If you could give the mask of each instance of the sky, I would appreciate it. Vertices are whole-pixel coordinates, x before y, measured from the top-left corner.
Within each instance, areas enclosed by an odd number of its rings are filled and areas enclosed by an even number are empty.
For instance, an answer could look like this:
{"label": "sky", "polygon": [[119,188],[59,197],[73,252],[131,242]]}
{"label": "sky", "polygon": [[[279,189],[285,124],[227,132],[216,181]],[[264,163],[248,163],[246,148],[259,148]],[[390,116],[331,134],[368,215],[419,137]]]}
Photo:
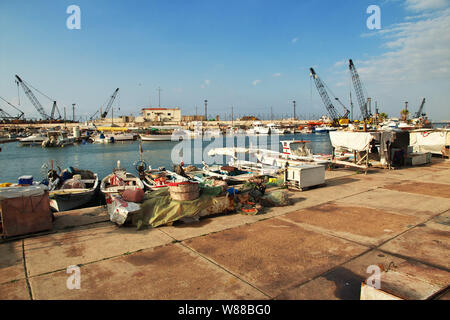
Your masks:
{"label": "sky", "polygon": [[[226,117],[233,105],[235,115],[279,115],[292,116],[294,99],[299,118],[326,115],[326,110],[311,79],[309,70],[312,66],[334,95],[348,107],[352,90],[355,118],[360,115],[348,68],[348,59],[353,59],[368,95],[381,111],[398,118],[406,100],[411,113],[416,112],[423,98],[427,99],[425,110],[432,120],[450,120],[450,0],[278,0],[131,0],[127,1],[85,0],[27,0],[0,0],[0,96],[18,106],[29,117],[40,117],[20,87],[19,94],[14,79],[15,74],[57,102],[61,111],[66,107],[69,119],[72,103],[76,103],[76,116],[91,117],[101,106],[105,106],[116,87],[121,88],[114,104],[114,115],[138,115],[142,107],[159,107],[157,88],[161,88],[161,107],[180,107],[184,115],[203,114],[204,100],[208,100],[208,115]],[[67,29],[66,22],[70,15],[66,11],[71,4],[80,7],[81,29]],[[371,5],[378,5],[381,11],[381,29],[370,30],[366,23],[371,15],[366,9]],[[53,102],[37,92],[36,97],[49,114]],[[0,102],[0,107],[11,114],[17,113],[7,105]]]}

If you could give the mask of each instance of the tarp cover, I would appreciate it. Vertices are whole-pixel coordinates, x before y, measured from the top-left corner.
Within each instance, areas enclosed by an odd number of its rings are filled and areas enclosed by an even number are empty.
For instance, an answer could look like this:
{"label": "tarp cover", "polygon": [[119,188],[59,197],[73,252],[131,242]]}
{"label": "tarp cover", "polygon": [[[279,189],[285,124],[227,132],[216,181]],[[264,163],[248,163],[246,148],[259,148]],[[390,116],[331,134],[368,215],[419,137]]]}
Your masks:
{"label": "tarp cover", "polygon": [[413,146],[414,152],[428,152],[441,155],[443,149],[445,145],[449,143],[450,135],[450,131],[417,131],[410,133],[410,145]]}
{"label": "tarp cover", "polygon": [[183,218],[190,218],[209,214],[222,213],[228,209],[230,209],[229,204],[228,197],[216,197],[218,191],[221,187],[212,189],[209,188],[203,189],[199,198],[191,201],[177,201],[171,199],[168,189],[160,189],[146,194],[146,199],[142,205],[140,210],[133,215],[131,221],[133,225],[140,229],[145,226],[156,227],[172,223]]}
{"label": "tarp cover", "polygon": [[354,151],[366,151],[370,143],[374,138],[372,134],[367,132],[359,132],[339,131],[329,132],[330,136],[331,142],[334,148],[343,148]]}

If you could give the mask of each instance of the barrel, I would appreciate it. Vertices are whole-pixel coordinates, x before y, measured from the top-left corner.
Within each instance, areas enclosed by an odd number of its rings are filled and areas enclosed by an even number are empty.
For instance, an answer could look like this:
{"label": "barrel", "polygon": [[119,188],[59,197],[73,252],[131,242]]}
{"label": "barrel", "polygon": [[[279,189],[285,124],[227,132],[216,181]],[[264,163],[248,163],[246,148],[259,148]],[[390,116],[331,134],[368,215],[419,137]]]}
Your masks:
{"label": "barrel", "polygon": [[169,189],[170,195],[173,200],[182,201],[191,201],[197,199],[199,196],[199,187],[198,183],[184,182],[180,183],[173,183],[169,184]]}

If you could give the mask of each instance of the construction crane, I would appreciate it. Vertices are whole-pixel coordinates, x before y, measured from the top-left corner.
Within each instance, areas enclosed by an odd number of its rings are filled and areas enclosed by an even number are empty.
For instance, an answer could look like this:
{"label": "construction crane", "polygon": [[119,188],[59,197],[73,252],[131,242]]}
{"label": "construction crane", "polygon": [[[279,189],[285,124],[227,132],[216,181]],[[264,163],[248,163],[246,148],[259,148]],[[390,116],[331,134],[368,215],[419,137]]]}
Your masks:
{"label": "construction crane", "polygon": [[119,90],[119,88],[117,88],[111,96],[109,101],[104,112],[103,112],[101,116],[102,118],[106,118],[107,115],[110,110],[115,99]]}
{"label": "construction crane", "polygon": [[22,111],[12,104],[5,99],[1,97],[0,98],[2,100],[15,109],[21,113],[15,117],[10,115],[5,111],[1,109],[0,116],[0,118],[8,120],[19,120],[24,117],[24,112]]}
{"label": "construction crane", "polygon": [[48,115],[43,108],[41,104],[29,87],[17,74],[16,78],[22,87],[25,93],[29,99],[36,109],[40,114],[44,120],[57,120],[54,118],[55,110],[59,111],[58,112],[59,116],[58,120],[61,119],[61,115],[55,101],[35,88],[34,89],[43,95],[50,100],[53,101],[53,107],[51,113],[51,115]]}
{"label": "construction crane", "polygon": [[310,76],[314,79],[317,89],[328,112],[332,119],[335,124],[348,124],[348,116],[351,112],[339,101],[338,97],[334,99],[344,108],[345,112],[343,116],[338,113],[336,109],[332,103],[324,84],[317,74],[313,68],[309,68],[311,73]]}
{"label": "construction crane", "polygon": [[368,120],[371,116],[368,111],[367,105],[367,101],[365,97],[363,86],[358,73],[354,64],[351,58],[349,61],[349,69],[351,74],[352,80],[357,97],[363,119],[364,120]]}
{"label": "construction crane", "polygon": [[425,114],[423,112],[424,107],[426,100],[424,97],[423,100],[419,109],[417,113],[416,111],[415,118],[419,118],[423,116],[425,116]]}

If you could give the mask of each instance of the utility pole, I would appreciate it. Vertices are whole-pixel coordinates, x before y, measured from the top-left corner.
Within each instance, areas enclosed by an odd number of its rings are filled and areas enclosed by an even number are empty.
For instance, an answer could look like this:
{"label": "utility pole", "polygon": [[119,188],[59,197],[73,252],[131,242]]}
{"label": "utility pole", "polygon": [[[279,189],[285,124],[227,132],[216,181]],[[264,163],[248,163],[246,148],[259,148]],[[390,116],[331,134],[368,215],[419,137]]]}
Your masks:
{"label": "utility pole", "polygon": [[294,99],[293,103],[294,113],[294,120],[296,120],[296,102]]}
{"label": "utility pole", "polygon": [[204,100],[205,106],[205,121],[208,121],[207,114],[207,106],[208,100]]}
{"label": "utility pole", "polygon": [[232,128],[234,125],[234,106],[232,106],[231,118],[232,124]]}
{"label": "utility pole", "polygon": [[160,95],[161,91],[162,91],[160,87],[158,87],[157,92],[158,90],[158,96],[159,98],[158,102],[159,100],[158,106],[161,107],[160,100]]}
{"label": "utility pole", "polygon": [[77,104],[73,103],[72,105],[73,109],[73,122],[75,122],[75,105]]}

